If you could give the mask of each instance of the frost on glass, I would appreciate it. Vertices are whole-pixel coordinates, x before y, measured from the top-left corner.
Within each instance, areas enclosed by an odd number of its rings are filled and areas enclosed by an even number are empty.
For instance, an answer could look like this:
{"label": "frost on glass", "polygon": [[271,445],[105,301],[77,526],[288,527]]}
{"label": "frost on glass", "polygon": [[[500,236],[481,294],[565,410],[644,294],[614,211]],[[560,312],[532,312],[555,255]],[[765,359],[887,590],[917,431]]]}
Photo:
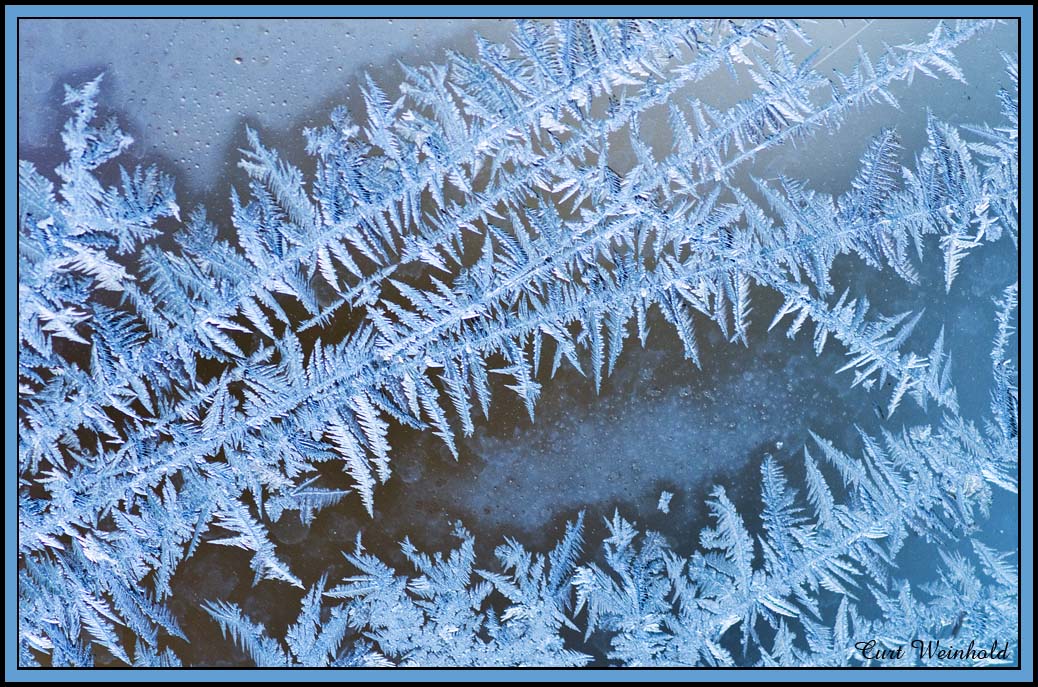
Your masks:
{"label": "frost on glass", "polygon": [[[851,184],[837,195],[813,189],[813,180],[757,175],[757,155],[839,129],[851,112],[898,104],[897,91],[922,78],[963,81],[955,49],[992,29],[987,21],[941,22],[924,41],[859,56],[850,71],[820,70],[787,47],[807,39],[796,22],[775,20],[517,22],[510,46],[480,41],[476,57],[453,52],[446,63],[409,66],[395,100],[372,78],[363,84],[364,112],[335,109],[328,125],[303,132],[316,172],[305,175],[249,128],[240,164],[249,183],[230,187],[229,217],[178,204],[172,179],[154,167],[127,167],[128,135],[96,114],[104,77],[66,87],[65,160],[53,170],[19,162],[19,660],[21,665],[180,665],[175,649],[192,637],[169,607],[176,570],[202,547],[233,547],[247,551],[254,578],[301,589],[299,616],[286,628],[270,628],[237,603],[214,597],[199,605],[206,618],[258,666],[581,666],[593,661],[632,666],[834,666],[872,664],[854,645],[863,637],[889,648],[919,638],[975,637],[980,648],[1010,640],[1006,654],[941,663],[1017,663],[1016,553],[995,550],[975,537],[997,493],[1018,490],[1017,275],[1008,269],[986,325],[994,334],[989,367],[974,377],[991,388],[989,413],[963,416],[950,373],[956,342],[941,332],[922,350],[908,345],[921,312],[880,312],[863,294],[834,285],[833,262],[849,254],[917,289],[920,264],[941,261],[946,291],[991,244],[1019,241],[1017,56],[985,96],[1001,100],[1001,122],[957,127],[924,112],[927,145],[906,155],[898,131],[877,120]],[[714,326],[730,344],[746,344],[751,318],[847,351],[842,378],[883,415],[885,429],[848,448],[812,432],[796,465],[768,456],[749,480],[761,498],[759,512],[742,514],[720,485],[707,496],[713,524],[679,545],[614,513],[601,540],[585,541],[584,513],[572,520],[553,549],[535,552],[508,538],[483,561],[468,530],[457,524],[455,549],[430,554],[402,541],[408,568],[399,570],[358,541],[344,553],[349,572],[307,581],[280,556],[268,527],[286,516],[311,522],[321,510],[353,498],[374,518],[380,487],[394,478],[392,428],[406,426],[436,435],[456,457],[458,441],[492,413],[492,386],[517,394],[532,420],[546,379],[572,365],[598,390],[633,334],[645,345],[653,309],[674,328],[690,365],[700,364],[703,331]],[[752,75],[753,93],[723,109],[685,94],[709,76],[740,71]],[[939,564],[931,580],[906,582],[893,561],[905,546],[920,546]],[[645,112],[663,112],[670,149],[656,151],[640,130]],[[755,310],[750,295],[764,288],[781,297],[777,313]],[[932,422],[904,424],[900,407],[939,408]],[[634,161],[623,173],[609,163],[620,134]],[[348,475],[339,487],[324,478],[331,465]],[[668,513],[672,494],[663,491],[657,508]]]}

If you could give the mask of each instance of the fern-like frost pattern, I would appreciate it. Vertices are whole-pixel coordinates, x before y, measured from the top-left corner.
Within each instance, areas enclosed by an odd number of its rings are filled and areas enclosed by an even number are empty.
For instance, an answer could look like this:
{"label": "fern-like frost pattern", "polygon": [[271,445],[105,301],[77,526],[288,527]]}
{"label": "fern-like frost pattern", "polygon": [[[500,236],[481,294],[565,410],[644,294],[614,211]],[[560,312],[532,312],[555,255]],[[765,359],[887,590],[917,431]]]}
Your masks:
{"label": "fern-like frost pattern", "polygon": [[[303,132],[317,169],[309,178],[248,128],[240,165],[247,184],[231,189],[227,218],[195,206],[182,213],[171,178],[153,167],[112,169],[132,141],[113,121],[96,121],[103,77],[66,89],[65,161],[52,171],[19,161],[19,659],[22,666],[180,665],[174,647],[190,640],[167,605],[178,566],[202,546],[220,545],[248,551],[254,576],[304,593],[298,617],[281,636],[226,599],[209,599],[201,608],[256,666],[583,666],[598,660],[625,666],[842,666],[874,663],[854,648],[860,636],[892,648],[916,638],[976,637],[978,645],[1016,638],[1018,570],[1012,556],[986,545],[977,534],[999,492],[1017,493],[1020,402],[1013,346],[1020,289],[1014,280],[993,304],[989,415],[962,416],[944,331],[923,351],[908,350],[921,313],[881,314],[863,296],[834,286],[833,264],[847,254],[916,286],[923,261],[939,253],[947,292],[988,244],[1020,241],[1018,67],[1009,55],[998,125],[956,126],[926,115],[926,145],[905,166],[904,143],[892,127],[876,131],[846,192],[834,196],[793,177],[757,178],[749,163],[765,152],[837,132],[854,110],[898,104],[897,91],[923,76],[964,82],[955,49],[992,29],[988,21],[940,22],[925,41],[860,55],[849,72],[822,73],[817,51],[798,59],[809,38],[796,22],[781,20],[518,21],[509,47],[479,40],[477,56],[452,53],[446,63],[407,67],[396,99],[369,77],[362,86],[364,113],[333,110],[330,125]],[[654,308],[673,328],[689,361],[701,365],[701,328],[716,325],[726,341],[749,345],[753,294],[764,289],[783,299],[770,324],[794,335],[811,328],[817,354],[832,340],[846,348],[849,386],[885,394],[885,428],[850,451],[812,433],[796,466],[767,455],[760,466],[760,516],[751,521],[719,485],[708,496],[711,524],[683,556],[666,537],[613,514],[604,540],[588,547],[582,512],[548,553],[530,552],[511,538],[496,548],[491,569],[480,567],[472,534],[456,524],[457,549],[429,555],[405,539],[400,548],[412,570],[398,571],[358,541],[344,556],[353,573],[307,585],[280,556],[267,527],[286,516],[310,523],[322,509],[356,498],[377,525],[379,488],[393,477],[393,426],[433,432],[452,453],[491,411],[491,389],[502,379],[534,420],[543,382],[569,364],[599,389],[634,332],[644,347]],[[725,73],[752,81],[753,93],[724,109],[695,97],[697,83]],[[926,586],[899,580],[895,560],[907,547],[934,547],[942,564]],[[943,413],[936,422],[896,425],[905,402]],[[647,112],[666,114],[665,151],[640,130]],[[351,488],[333,488],[321,477],[326,463],[342,467]],[[619,137],[634,159],[622,173],[613,162]],[[596,632],[608,641],[602,657],[584,644]],[[962,660],[969,665],[1017,661],[1016,646],[1000,659]]]}

